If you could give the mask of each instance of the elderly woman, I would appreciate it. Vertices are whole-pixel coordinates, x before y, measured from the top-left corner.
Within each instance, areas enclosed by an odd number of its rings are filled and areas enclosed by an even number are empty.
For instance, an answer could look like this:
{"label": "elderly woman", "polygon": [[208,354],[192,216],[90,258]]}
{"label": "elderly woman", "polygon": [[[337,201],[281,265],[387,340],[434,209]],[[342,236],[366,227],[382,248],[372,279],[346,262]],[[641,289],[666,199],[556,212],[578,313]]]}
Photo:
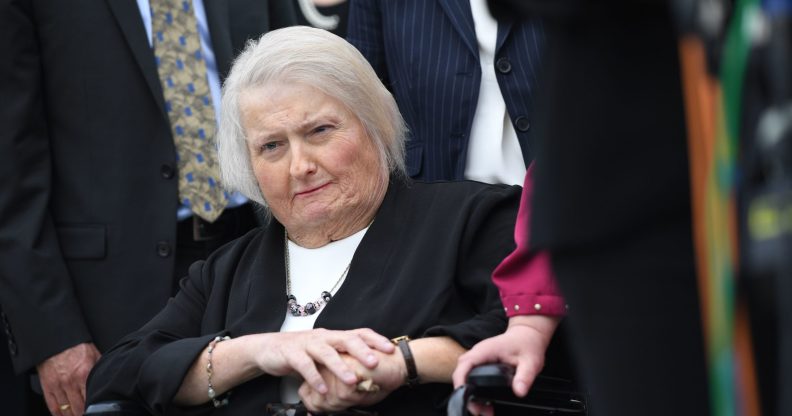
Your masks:
{"label": "elderly woman", "polygon": [[134,400],[153,413],[284,414],[285,404],[299,402],[311,412],[336,412],[355,407],[385,415],[443,414],[439,405],[450,392],[451,376],[458,356],[478,341],[504,331],[505,318],[489,274],[513,247],[513,233],[520,188],[472,183],[409,183],[403,172],[404,124],[393,99],[363,57],[343,39],[319,29],[296,27],[273,31],[248,46],[235,63],[224,88],[218,147],[225,185],[238,190],[268,209],[270,223],[223,247],[205,261],[193,264],[176,297],[146,326],[126,338],[99,361],[89,380],[89,401]]}

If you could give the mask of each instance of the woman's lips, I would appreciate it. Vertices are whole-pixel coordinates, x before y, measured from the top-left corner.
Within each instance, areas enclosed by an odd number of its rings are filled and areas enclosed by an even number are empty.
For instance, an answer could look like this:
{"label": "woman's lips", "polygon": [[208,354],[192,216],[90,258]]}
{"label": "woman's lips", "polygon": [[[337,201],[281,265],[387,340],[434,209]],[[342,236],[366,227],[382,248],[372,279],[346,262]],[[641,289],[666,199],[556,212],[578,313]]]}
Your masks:
{"label": "woman's lips", "polygon": [[305,197],[310,196],[320,191],[329,185],[329,183],[325,183],[325,184],[299,192],[295,194],[295,197]]}

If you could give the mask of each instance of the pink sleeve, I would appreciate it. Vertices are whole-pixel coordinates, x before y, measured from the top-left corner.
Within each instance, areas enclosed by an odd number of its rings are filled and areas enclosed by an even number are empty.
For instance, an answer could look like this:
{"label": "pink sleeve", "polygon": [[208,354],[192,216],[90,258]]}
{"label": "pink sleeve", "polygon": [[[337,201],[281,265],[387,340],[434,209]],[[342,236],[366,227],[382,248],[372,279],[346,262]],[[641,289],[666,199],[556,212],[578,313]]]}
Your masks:
{"label": "pink sleeve", "polygon": [[530,165],[526,174],[515,230],[516,249],[502,261],[493,273],[493,281],[499,289],[501,300],[504,305],[507,316],[535,314],[558,316],[564,315],[566,311],[565,303],[557,286],[552,272],[548,253],[543,251],[537,252],[529,249],[530,204],[533,182],[532,177],[534,165]]}

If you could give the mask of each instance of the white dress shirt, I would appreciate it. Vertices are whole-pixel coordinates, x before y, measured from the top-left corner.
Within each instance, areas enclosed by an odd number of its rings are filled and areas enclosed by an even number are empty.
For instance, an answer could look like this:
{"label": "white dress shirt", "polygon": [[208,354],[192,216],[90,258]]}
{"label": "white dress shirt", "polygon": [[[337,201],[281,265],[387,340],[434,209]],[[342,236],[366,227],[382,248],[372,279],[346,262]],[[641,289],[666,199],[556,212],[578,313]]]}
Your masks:
{"label": "white dress shirt", "polygon": [[517,135],[510,118],[496,78],[494,63],[498,24],[490,14],[485,0],[470,0],[476,35],[478,41],[480,62],[482,74],[478,101],[470,133],[465,173],[465,178],[488,183],[498,183],[522,185],[526,169]]}

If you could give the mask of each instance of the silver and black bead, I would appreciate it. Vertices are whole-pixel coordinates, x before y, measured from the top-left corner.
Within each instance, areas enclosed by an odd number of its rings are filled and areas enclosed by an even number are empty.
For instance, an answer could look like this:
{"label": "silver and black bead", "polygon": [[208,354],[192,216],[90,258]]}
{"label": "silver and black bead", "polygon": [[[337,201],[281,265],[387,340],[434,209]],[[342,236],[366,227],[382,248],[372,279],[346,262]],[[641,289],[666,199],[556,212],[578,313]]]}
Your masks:
{"label": "silver and black bead", "polygon": [[291,294],[287,295],[287,310],[294,316],[307,316],[312,315],[319,311],[333,296],[327,291],[324,291],[321,295],[320,299],[305,304],[304,306],[299,304],[295,296]]}

